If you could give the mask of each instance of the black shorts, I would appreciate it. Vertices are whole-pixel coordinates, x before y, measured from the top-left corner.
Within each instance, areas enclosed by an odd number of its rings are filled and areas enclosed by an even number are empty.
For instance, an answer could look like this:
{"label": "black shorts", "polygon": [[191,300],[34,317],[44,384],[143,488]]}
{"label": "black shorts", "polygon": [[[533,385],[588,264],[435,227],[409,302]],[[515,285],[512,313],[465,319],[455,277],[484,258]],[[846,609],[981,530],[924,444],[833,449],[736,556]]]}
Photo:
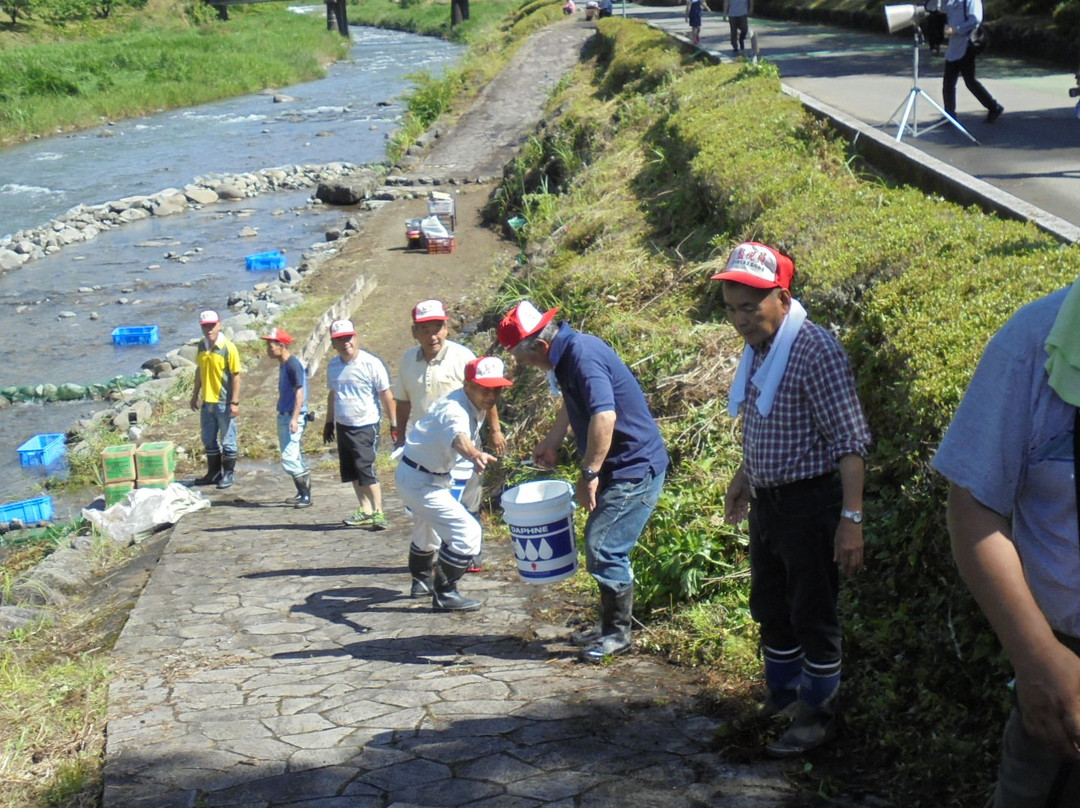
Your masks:
{"label": "black shorts", "polygon": [[374,425],[355,427],[336,424],[335,428],[339,461],[340,478],[342,482],[358,482],[362,485],[374,485],[378,483],[374,467],[379,439],[378,425]]}

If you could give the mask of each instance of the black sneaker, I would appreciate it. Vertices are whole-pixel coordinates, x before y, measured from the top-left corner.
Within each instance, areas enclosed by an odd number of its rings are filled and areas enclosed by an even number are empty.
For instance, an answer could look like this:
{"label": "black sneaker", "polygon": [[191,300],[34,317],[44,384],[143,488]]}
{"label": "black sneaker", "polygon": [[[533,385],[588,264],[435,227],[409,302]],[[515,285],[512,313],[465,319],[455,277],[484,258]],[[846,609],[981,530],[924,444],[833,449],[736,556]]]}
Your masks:
{"label": "black sneaker", "polygon": [[1004,111],[1004,107],[998,103],[995,107],[988,112],[985,121],[988,125],[994,123],[1001,115]]}

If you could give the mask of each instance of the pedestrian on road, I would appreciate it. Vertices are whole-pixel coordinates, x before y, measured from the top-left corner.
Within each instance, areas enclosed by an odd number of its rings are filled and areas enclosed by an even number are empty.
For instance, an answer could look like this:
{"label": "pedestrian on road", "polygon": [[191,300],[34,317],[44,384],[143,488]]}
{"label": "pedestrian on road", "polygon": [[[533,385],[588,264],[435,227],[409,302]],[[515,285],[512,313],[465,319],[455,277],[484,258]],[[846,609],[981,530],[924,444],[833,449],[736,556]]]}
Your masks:
{"label": "pedestrian on road", "polygon": [[239,412],[241,381],[241,365],[237,347],[223,335],[219,314],[212,310],[206,310],[200,313],[200,325],[203,336],[198,345],[193,393],[190,400],[190,409],[200,411],[201,438],[206,455],[207,471],[204,476],[193,481],[194,486],[215,484],[219,491],[233,486],[235,466],[238,454],[237,430],[235,419]]}
{"label": "pedestrian on road", "polygon": [[500,397],[503,388],[513,385],[505,376],[503,362],[495,357],[482,357],[466,363],[464,386],[437,400],[408,433],[395,478],[399,495],[412,512],[414,527],[409,553],[409,567],[412,578],[411,598],[430,596],[435,611],[475,611],[481,607],[481,602],[467,598],[457,591],[457,583],[480,548],[482,531],[480,523],[452,494],[451,471],[461,458],[468,459],[479,474],[498,458],[482,450],[479,441],[480,428]]}
{"label": "pedestrian on road", "polygon": [[811,322],[790,290],[795,265],[789,257],[763,244],[749,241],[734,248],[723,271],[712,278],[723,282],[724,308],[746,345],[730,392],[729,413],[734,417],[741,413],[743,460],[725,495],[725,518],[734,525],[749,517],[752,615],[759,625],[767,691],[761,714],[794,716],[794,723],[765,749],[772,757],[795,757],[835,738],[835,699],[841,680],[841,631],[837,607],[839,570],[850,576],[863,565],[862,501],[865,457],[871,440],[847,356],[838,341],[827,330]]}
{"label": "pedestrian on road", "polygon": [[749,31],[749,16],[754,12],[754,0],[724,0],[723,7],[723,12],[729,23],[731,45],[733,56],[745,55],[745,41]]}
{"label": "pedestrian on road", "polygon": [[962,76],[967,88],[987,110],[986,123],[993,123],[1005,110],[975,77],[976,50],[970,37],[983,22],[983,0],[942,0],[942,10],[948,18],[943,32],[949,40],[945,55],[942,91],[943,107],[950,117],[956,118],[956,88],[958,76]]}
{"label": "pedestrian on road", "polygon": [[391,434],[397,429],[394,403],[390,388],[389,375],[382,360],[370,353],[359,348],[356,330],[351,320],[343,319],[332,322],[330,330],[332,344],[338,355],[331,359],[327,368],[327,411],[323,434],[324,442],[330,442],[336,436],[341,481],[352,483],[359,505],[354,514],[344,519],[345,525],[379,531],[387,529],[388,523],[382,509],[381,489],[374,466],[379,442],[379,430],[382,413],[388,417]]}
{"label": "pedestrian on road", "polygon": [[283,329],[275,328],[261,338],[266,340],[266,354],[279,363],[278,397],[276,406],[279,449],[283,469],[292,477],[297,493],[286,500],[299,509],[311,506],[310,474],[302,453],[302,440],[307,420],[307,386],[306,369],[300,360],[291,354],[289,347],[294,339]]}
{"label": "pedestrian on road", "polygon": [[[464,385],[466,364],[477,357],[469,348],[448,339],[448,316],[443,301],[431,299],[417,303],[412,312],[412,335],[419,345],[404,351],[399,364],[399,372],[394,383],[397,431],[394,440],[395,448],[404,446],[410,419],[415,423],[427,413],[435,401]],[[463,457],[454,471],[454,477],[467,480],[460,500],[471,513],[478,514],[482,496],[482,475],[475,473],[473,464]],[[505,451],[506,445],[496,407],[492,406],[485,420],[493,454],[500,457]],[[468,568],[469,573],[482,570],[481,550]]]}
{"label": "pedestrian on road", "polygon": [[555,469],[559,449],[572,428],[581,464],[576,490],[577,501],[588,513],[585,531],[587,569],[599,585],[601,622],[594,630],[576,633],[572,640],[583,647],[579,659],[593,664],[630,650],[634,579],[629,557],[661,494],[669,462],[666,448],[637,379],[609,345],[597,337],[574,330],[567,322],[553,323],[557,308],[541,314],[530,301],[522,301],[502,319],[497,330],[497,338],[519,363],[552,372],[563,400],[554,425],[534,449],[532,463],[544,468]]}
{"label": "pedestrian on road", "polygon": [[1080,425],[1080,354],[1080,283],[1021,308],[990,341],[931,465],[950,481],[947,514],[953,554],[961,574],[1001,642],[1015,672],[1015,705],[1006,723],[997,786],[987,808],[1072,808],[1080,803],[1080,557],[1078,550],[1076,439]]}
{"label": "pedestrian on road", "polygon": [[700,43],[700,33],[702,21],[702,0],[686,0],[685,7],[685,18],[688,23],[691,30],[691,37],[692,43],[696,45]]}

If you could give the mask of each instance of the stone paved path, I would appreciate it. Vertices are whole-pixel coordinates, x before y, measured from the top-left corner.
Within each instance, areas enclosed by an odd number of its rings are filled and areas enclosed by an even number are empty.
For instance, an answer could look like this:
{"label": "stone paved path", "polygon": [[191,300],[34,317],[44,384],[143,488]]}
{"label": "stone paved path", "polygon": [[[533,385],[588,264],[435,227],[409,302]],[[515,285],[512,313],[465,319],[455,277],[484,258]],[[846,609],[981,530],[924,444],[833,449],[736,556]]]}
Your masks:
{"label": "stone paved path", "polygon": [[245,473],[232,491],[212,493],[213,507],[180,520],[116,647],[116,679],[110,691],[104,807],[126,808],[468,806],[503,808],[535,806],[773,806],[790,804],[794,793],[776,764],[728,765],[710,749],[715,721],[695,713],[694,685],[686,673],[636,655],[599,668],[575,662],[565,627],[548,625],[532,613],[530,599],[538,589],[519,582],[508,542],[487,542],[488,570],[465,578],[461,590],[486,602],[482,611],[468,615],[436,614],[427,602],[408,598],[407,550],[410,525],[399,501],[390,496],[391,529],[378,534],[344,527],[340,520],[351,506],[352,492],[325,472],[314,481],[315,506],[302,512],[280,504],[291,487],[283,474],[270,470]]}

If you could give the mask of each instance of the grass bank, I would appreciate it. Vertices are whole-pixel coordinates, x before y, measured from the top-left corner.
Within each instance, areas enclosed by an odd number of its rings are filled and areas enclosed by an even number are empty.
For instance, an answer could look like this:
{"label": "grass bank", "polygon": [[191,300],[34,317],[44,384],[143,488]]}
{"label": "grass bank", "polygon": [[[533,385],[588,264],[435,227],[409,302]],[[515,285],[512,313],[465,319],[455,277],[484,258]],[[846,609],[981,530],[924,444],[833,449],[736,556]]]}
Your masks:
{"label": "grass bank", "polygon": [[[524,295],[613,344],[642,380],[675,462],[666,491],[634,558],[647,646],[685,664],[702,664],[716,682],[711,706],[731,719],[717,746],[740,758],[759,754],[763,728],[747,715],[751,696],[761,696],[754,627],[748,617],[746,536],[722,523],[722,494],[739,459],[737,426],[726,414],[727,391],[741,345],[722,315],[718,285],[709,280],[735,242],[752,239],[772,243],[794,256],[799,271],[795,292],[817,321],[833,327],[849,350],[875,439],[868,476],[867,570],[844,587],[846,732],[838,743],[814,756],[804,769],[816,791],[882,792],[898,804],[939,808],[982,804],[993,778],[1010,674],[997,644],[951,562],[943,519],[944,483],[928,463],[989,336],[1020,306],[1080,276],[1080,249],[1062,247],[1036,228],[967,209],[890,181],[859,162],[825,125],[781,93],[777,71],[767,64],[711,65],[636,22],[602,20],[592,59],[554,98],[546,124],[524,151],[490,206],[493,220],[521,216],[524,262],[489,309],[491,321]],[[505,397],[505,421],[517,421],[520,441],[539,434],[549,414],[542,379],[526,375]]]}
{"label": "grass bank", "polygon": [[192,105],[318,78],[325,74],[326,65],[348,54],[349,41],[327,28],[321,15],[298,15],[277,4],[236,7],[227,23],[214,20],[195,22],[181,16],[133,18],[95,36],[15,45],[0,49],[0,145],[9,145],[32,137],[99,125],[104,121],[141,115],[164,109]]}

